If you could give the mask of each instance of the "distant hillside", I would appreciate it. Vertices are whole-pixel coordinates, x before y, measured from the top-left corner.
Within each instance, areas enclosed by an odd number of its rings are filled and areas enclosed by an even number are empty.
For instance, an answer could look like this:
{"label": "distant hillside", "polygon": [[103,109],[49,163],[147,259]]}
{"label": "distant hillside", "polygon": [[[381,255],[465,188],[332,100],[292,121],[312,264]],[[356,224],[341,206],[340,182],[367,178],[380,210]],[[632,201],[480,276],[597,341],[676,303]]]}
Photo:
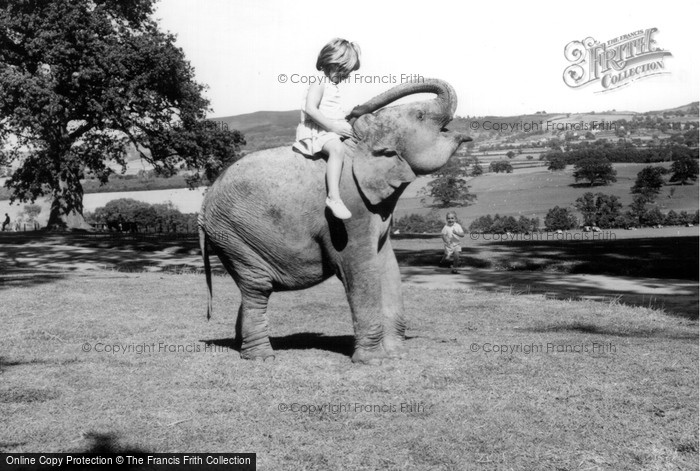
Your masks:
{"label": "distant hillside", "polygon": [[296,128],[300,120],[300,110],[278,112],[274,111],[261,111],[253,113],[209,119],[211,121],[224,124],[230,129],[238,130],[244,133],[247,144],[244,148],[245,153],[258,150],[292,144],[295,138]]}
{"label": "distant hillside", "polygon": [[[264,111],[232,116],[211,118],[210,121],[244,133],[247,143],[243,150],[248,153],[258,150],[280,146],[290,145],[294,142],[296,130],[299,120],[299,109],[289,111]],[[642,114],[660,115],[666,112],[671,113],[681,111],[688,113],[693,111],[697,112],[699,102],[694,102],[689,104],[670,109],[640,113],[614,110],[586,113],[568,113],[564,112],[550,113],[541,112],[533,114],[511,116],[459,117],[455,118],[447,128],[454,130],[468,132],[473,135],[478,135],[482,132],[475,132],[469,125],[470,121],[477,120],[481,122],[488,121],[493,128],[493,123],[510,124],[537,122],[549,120],[553,121],[572,122],[596,120],[604,120],[631,119],[633,115]],[[534,133],[529,133],[534,137]]]}
{"label": "distant hillside", "polygon": [[693,112],[697,113],[699,108],[700,102],[696,101],[686,105],[680,106],[675,108],[671,108],[663,110],[654,111],[650,111],[644,114],[662,114],[666,112],[671,113],[681,111],[687,113]]}
{"label": "distant hillside", "polygon": [[243,132],[262,126],[272,125],[282,127],[295,127],[299,123],[300,115],[300,110],[293,110],[289,111],[262,111],[246,114],[225,117],[213,118],[211,120],[217,122],[226,123],[229,128],[239,130]]}

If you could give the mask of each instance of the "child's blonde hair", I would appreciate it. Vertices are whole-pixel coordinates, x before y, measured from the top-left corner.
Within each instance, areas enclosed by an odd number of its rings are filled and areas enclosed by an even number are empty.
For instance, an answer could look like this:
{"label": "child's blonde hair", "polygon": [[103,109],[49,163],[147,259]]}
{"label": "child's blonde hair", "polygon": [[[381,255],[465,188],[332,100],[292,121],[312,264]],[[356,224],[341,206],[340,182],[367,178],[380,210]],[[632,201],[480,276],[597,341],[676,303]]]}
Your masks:
{"label": "child's blonde hair", "polygon": [[446,215],[446,219],[451,215],[453,215],[457,220],[457,216],[456,212],[452,211],[448,211]]}
{"label": "child's blonde hair", "polygon": [[338,65],[344,74],[348,74],[360,68],[360,61],[361,51],[359,46],[355,43],[339,38],[334,38],[325,45],[319,54],[316,65],[317,70],[325,72],[328,67],[334,64]]}

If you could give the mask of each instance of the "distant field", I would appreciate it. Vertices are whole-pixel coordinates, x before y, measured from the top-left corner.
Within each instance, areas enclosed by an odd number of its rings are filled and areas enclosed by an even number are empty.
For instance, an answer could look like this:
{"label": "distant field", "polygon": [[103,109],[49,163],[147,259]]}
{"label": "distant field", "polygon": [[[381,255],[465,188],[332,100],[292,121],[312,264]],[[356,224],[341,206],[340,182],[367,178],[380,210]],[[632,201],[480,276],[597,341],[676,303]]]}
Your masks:
{"label": "distant field", "polygon": [[[547,211],[555,206],[566,206],[573,205],[575,200],[587,192],[601,193],[618,196],[625,207],[632,202],[631,188],[639,171],[650,164],[612,164],[617,171],[617,182],[607,186],[598,186],[590,187],[586,184],[574,186],[573,171],[571,165],[563,172],[551,172],[544,169],[529,169],[508,174],[486,174],[470,180],[471,191],[477,195],[477,202],[469,207],[453,208],[461,219],[469,223],[480,216],[492,214],[533,217],[538,217],[543,221]],[[657,201],[662,211],[666,212],[672,209],[678,212],[682,210],[695,212],[698,208],[698,184],[684,186],[676,185],[666,185]],[[427,214],[432,210],[423,205],[416,194],[431,181],[427,178],[420,178],[409,186],[403,197],[399,201],[395,214],[397,218],[410,213]],[[673,199],[668,198],[669,190],[675,187],[675,194]],[[442,208],[439,213],[444,215],[447,210]],[[664,163],[665,167],[670,167],[669,163]]]}

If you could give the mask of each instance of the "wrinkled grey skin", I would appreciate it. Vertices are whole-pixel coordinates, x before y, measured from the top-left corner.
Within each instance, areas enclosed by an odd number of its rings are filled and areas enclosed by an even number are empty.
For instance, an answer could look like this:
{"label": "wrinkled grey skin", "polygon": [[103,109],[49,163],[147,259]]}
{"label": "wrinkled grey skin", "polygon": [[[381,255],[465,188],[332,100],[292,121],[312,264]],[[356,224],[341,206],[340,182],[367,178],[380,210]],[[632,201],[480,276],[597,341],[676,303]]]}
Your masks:
{"label": "wrinkled grey skin", "polygon": [[[326,162],[321,154],[309,159],[286,147],[251,153],[227,169],[207,191],[200,215],[200,239],[209,293],[208,317],[211,313],[211,280],[207,244],[216,253],[240,289],[242,298],[236,326],[236,339],[244,359],[275,358],[269,339],[267,304],[271,292],[309,288],[335,275],[343,282],[352,313],[355,337],[353,362],[377,363],[386,358],[405,357],[407,350],[404,341],[405,324],[399,268],[390,241],[391,214],[402,191],[416,176],[431,173],[443,166],[461,143],[472,139],[463,134],[442,131],[456,109],[456,96],[450,84],[437,80],[426,80],[424,84],[403,84],[354,109],[351,115],[356,138],[344,141],[346,150],[340,184],[341,197],[354,216],[348,220],[338,220],[325,208],[326,186],[325,182]],[[403,96],[426,92],[438,94],[435,99],[377,110]]]}

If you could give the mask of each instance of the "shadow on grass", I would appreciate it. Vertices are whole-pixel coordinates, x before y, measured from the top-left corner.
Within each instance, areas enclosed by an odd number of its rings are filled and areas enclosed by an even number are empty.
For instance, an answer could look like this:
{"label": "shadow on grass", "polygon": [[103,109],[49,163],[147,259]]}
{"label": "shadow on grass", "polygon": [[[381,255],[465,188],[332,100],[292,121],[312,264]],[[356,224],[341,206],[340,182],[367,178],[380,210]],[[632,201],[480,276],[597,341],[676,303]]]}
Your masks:
{"label": "shadow on grass", "polygon": [[574,323],[574,324],[549,325],[545,326],[521,329],[520,330],[536,333],[551,333],[572,332],[604,336],[626,337],[629,338],[662,338],[682,340],[692,340],[694,341],[698,339],[698,333],[693,333],[685,332],[678,334],[670,333],[664,330],[658,329],[626,330],[623,328],[606,328],[591,324]]}
{"label": "shadow on grass", "polygon": [[[512,271],[534,271],[539,270],[572,274],[585,274],[693,280],[699,280],[698,265],[700,258],[698,238],[692,236],[614,240],[614,233],[608,232],[601,233],[578,233],[559,235],[552,233],[535,234],[528,236],[538,240],[512,240],[496,241],[476,247],[463,247],[461,260],[463,266],[477,268],[493,268]],[[441,250],[420,248],[416,250],[404,249],[394,249],[400,266],[437,266],[442,254]],[[571,240],[550,240],[558,237],[571,237]],[[588,237],[588,240],[574,240],[574,236],[580,238]],[[526,237],[518,235],[512,237]]]}
{"label": "shadow on grass", "polygon": [[8,367],[12,367],[24,365],[35,364],[42,364],[49,362],[45,360],[34,359],[27,361],[18,361],[8,360],[7,358],[0,356],[0,373],[3,373]]}
{"label": "shadow on grass", "polygon": [[[111,433],[102,433],[88,432],[84,437],[92,443],[82,452],[85,453],[94,453],[99,454],[118,453],[145,458],[149,451],[138,448],[131,447],[127,448],[123,448],[115,445],[116,435]],[[152,469],[152,467],[142,466],[131,466],[126,469]]]}
{"label": "shadow on grass", "polygon": [[[86,432],[82,438],[91,442],[85,448],[78,451],[68,451],[73,454],[101,456],[118,454],[123,456],[128,455],[137,458],[141,458],[144,463],[148,463],[148,457],[151,453],[141,448],[133,447],[120,447],[116,445],[116,435],[111,433],[106,433]],[[70,467],[73,469],[110,469],[139,470],[147,470],[158,469],[158,467],[151,464],[139,465],[126,463],[120,466],[116,465],[87,465]],[[35,465],[10,466],[9,469],[35,470],[39,471],[50,470],[55,470],[56,467],[48,464],[44,465],[37,464]],[[22,443],[0,443],[0,449],[9,449],[12,447],[22,446]],[[53,453],[44,453],[47,457],[51,457]]]}
{"label": "shadow on grass", "polygon": [[[313,349],[322,350],[351,357],[354,351],[354,337],[349,335],[339,336],[328,336],[324,334],[315,332],[309,333],[297,333],[279,337],[271,337],[270,342],[273,350],[309,350]],[[240,351],[240,347],[235,338],[220,339],[202,340],[206,345],[212,345]]]}
{"label": "shadow on grass", "polygon": [[[79,271],[84,272],[103,270],[113,270],[123,272],[137,272],[152,271],[176,273],[199,271],[202,265],[198,241],[189,234],[151,234],[121,235],[78,233],[54,233],[37,231],[24,233],[0,233],[0,289],[14,287],[29,287],[60,280],[66,273]],[[211,257],[214,274],[225,273],[216,257]]]}
{"label": "shadow on grass", "polygon": [[[530,236],[531,240],[500,240],[469,246],[468,240],[463,248],[461,260],[464,276],[451,279],[453,285],[467,289],[480,289],[490,291],[542,294],[557,299],[586,299],[663,309],[670,314],[697,320],[699,244],[696,236],[625,239],[615,240],[614,230],[601,233],[567,233],[560,235],[552,233],[534,234]],[[442,250],[418,246],[412,251],[410,243],[403,243],[409,248],[396,248],[395,252],[405,281],[428,285],[431,271],[439,273],[438,264],[442,255]]]}
{"label": "shadow on grass", "polygon": [[[647,238],[615,240],[613,231],[600,233],[584,233],[568,234],[583,237],[588,237],[593,240],[540,240],[497,242],[489,244],[489,250],[506,253],[514,266],[537,260],[544,268],[563,263],[568,263],[572,266],[567,272],[573,274],[596,274],[618,276],[649,277],[667,279],[698,280],[698,262],[700,258],[698,240],[697,236]],[[548,234],[541,234],[540,237],[557,237],[562,235]]]}

